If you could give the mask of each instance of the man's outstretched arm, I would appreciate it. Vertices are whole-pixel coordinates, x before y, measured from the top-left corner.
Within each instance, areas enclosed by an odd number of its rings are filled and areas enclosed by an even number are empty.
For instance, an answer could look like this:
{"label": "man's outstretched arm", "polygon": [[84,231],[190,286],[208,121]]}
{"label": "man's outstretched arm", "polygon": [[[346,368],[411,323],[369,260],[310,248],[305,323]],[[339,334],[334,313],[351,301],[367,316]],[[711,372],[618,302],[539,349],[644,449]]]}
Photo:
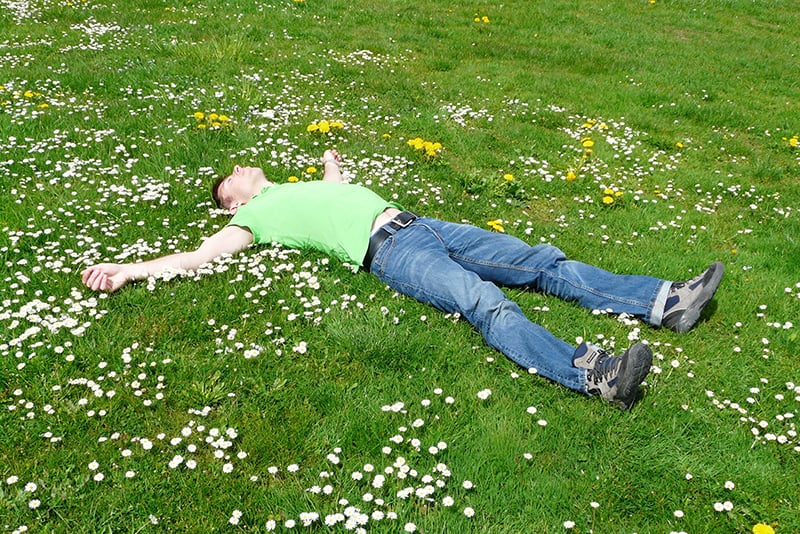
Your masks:
{"label": "man's outstretched arm", "polygon": [[123,264],[103,263],[94,265],[84,270],[81,274],[83,283],[92,290],[112,292],[117,290],[130,281],[139,280],[168,269],[189,270],[194,270],[201,266],[224,254],[233,254],[244,249],[253,242],[253,236],[247,229],[236,226],[227,226],[222,229],[207,239],[195,251],[172,254],[140,263],[131,263]]}

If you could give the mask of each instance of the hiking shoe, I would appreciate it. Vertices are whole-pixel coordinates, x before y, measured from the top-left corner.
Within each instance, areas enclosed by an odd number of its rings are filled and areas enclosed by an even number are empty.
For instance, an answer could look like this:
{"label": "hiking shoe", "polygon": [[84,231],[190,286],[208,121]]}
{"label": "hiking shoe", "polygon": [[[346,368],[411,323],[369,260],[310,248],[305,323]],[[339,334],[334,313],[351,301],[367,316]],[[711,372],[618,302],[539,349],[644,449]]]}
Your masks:
{"label": "hiking shoe", "polygon": [[611,355],[601,348],[583,342],[577,349],[574,355],[573,366],[586,369],[587,393],[600,396],[608,402],[617,406],[622,410],[626,410],[639,398],[639,387],[649,372],[652,362],[652,353],[649,347],[641,343],[637,343],[619,357]]}
{"label": "hiking shoe", "polygon": [[662,322],[662,326],[669,328],[680,333],[685,333],[695,326],[703,310],[711,300],[719,285],[724,273],[724,265],[720,262],[715,262],[703,273],[687,281],[673,283],[669,291],[665,306]]}

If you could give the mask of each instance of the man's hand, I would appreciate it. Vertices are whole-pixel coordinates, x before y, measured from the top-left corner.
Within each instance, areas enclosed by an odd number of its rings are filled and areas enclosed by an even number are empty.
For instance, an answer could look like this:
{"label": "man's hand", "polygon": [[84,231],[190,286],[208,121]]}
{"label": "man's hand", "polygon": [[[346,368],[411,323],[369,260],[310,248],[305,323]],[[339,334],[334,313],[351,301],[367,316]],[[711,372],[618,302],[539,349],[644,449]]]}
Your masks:
{"label": "man's hand", "polygon": [[321,159],[324,171],[323,177],[323,181],[327,181],[341,183],[343,180],[340,169],[342,159],[336,150],[329,149],[325,151]]}
{"label": "man's hand", "polygon": [[337,164],[337,165],[341,165],[342,159],[338,152],[333,149],[329,149],[324,152],[320,162],[324,165],[329,162],[333,162]]}
{"label": "man's hand", "polygon": [[81,272],[82,281],[86,286],[95,291],[101,291],[114,292],[126,284],[130,279],[126,272],[127,266],[122,264],[101,263],[92,266]]}

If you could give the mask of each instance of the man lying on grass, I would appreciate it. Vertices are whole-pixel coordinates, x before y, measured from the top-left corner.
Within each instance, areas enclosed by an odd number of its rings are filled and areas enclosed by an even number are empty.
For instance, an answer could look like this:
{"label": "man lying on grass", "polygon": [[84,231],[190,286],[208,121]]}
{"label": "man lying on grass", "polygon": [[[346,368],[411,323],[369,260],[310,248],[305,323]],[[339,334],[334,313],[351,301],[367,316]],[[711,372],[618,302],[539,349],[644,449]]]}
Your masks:
{"label": "man lying on grass", "polygon": [[93,265],[82,272],[82,282],[92,290],[115,291],[128,282],[142,279],[167,269],[194,270],[221,255],[237,253],[252,244],[279,243],[289,248],[314,248],[371,272],[393,289],[446,312],[460,314],[479,330],[488,344],[522,366],[574,390],[599,397],[625,410],[637,399],[652,362],[651,349],[639,342],[620,356],[612,356],[599,347],[585,343],[576,348],[528,320],[517,304],[507,298],[499,286],[528,288],[573,301],[586,308],[636,316],[656,327],[663,326],[682,333],[694,327],[721,281],[725,267],[718,261],[692,280],[675,283],[647,276],[613,274],[590,265],[568,260],[558,248],[543,244],[532,247],[513,236],[416,215],[360,186],[344,183],[340,170],[341,159],[335,151],[327,150],[322,157],[323,181],[277,184],[270,182],[260,168],[235,166],[232,175],[218,179],[212,191],[215,202],[233,215],[228,225],[204,241],[197,250],[169,255],[141,263]]}

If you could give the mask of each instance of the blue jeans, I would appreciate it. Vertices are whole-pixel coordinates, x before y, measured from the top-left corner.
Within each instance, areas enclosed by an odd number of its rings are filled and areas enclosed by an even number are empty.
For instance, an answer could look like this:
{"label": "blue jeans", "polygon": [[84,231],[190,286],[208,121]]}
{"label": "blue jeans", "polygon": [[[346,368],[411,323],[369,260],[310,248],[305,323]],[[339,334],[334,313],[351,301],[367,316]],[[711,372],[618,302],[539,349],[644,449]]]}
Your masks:
{"label": "blue jeans", "polygon": [[617,275],[583,263],[567,260],[563,252],[550,245],[531,246],[517,238],[467,225],[451,223],[429,218],[419,218],[404,229],[396,230],[387,224],[384,228],[391,233],[376,252],[369,270],[393,289],[449,313],[458,313],[480,331],[487,343],[524,368],[530,369],[573,390],[586,392],[586,370],[574,366],[572,362],[575,348],[527,318],[517,304],[510,300],[498,286],[528,288],[575,302],[586,308],[634,315],[653,325],[660,326],[670,282],[646,276]]}

